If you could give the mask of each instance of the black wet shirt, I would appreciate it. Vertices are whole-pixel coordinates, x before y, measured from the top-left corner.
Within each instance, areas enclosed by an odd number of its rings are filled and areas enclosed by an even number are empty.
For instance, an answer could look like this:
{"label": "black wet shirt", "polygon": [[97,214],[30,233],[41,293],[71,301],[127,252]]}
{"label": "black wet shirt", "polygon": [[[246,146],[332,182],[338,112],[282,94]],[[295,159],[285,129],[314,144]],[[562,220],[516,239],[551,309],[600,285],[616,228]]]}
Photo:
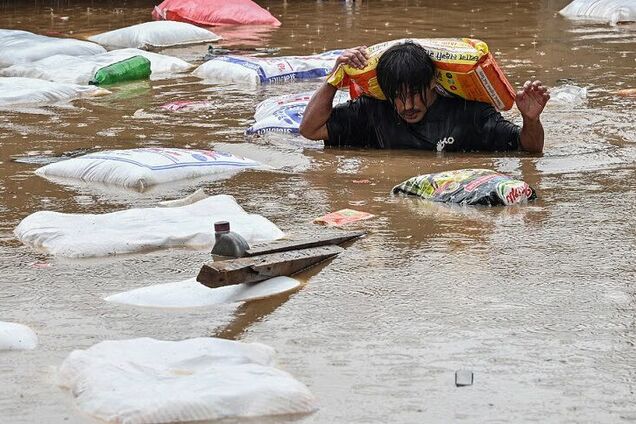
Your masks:
{"label": "black wet shirt", "polygon": [[328,139],[324,141],[326,146],[358,147],[388,149],[419,149],[443,151],[506,151],[519,149],[520,127],[506,120],[491,106],[484,103],[439,96],[429,109],[422,121],[412,124],[403,121],[389,102],[363,96],[355,100],[334,107],[327,123]]}

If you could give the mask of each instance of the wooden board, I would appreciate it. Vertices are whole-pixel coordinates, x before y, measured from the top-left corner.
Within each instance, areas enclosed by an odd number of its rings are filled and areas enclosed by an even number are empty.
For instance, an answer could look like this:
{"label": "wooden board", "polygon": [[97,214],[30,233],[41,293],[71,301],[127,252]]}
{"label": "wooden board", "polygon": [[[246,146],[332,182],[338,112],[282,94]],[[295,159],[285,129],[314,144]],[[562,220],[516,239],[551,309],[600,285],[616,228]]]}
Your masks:
{"label": "wooden board", "polygon": [[322,234],[311,238],[305,237],[292,238],[279,240],[259,246],[252,247],[245,252],[245,256],[249,257],[254,256],[294,250],[329,245],[339,245],[348,241],[356,239],[367,234],[359,230],[358,232],[342,232],[327,234]]}
{"label": "wooden board", "polygon": [[259,282],[277,276],[289,276],[315,265],[325,260],[333,257],[345,250],[338,246],[322,246],[297,250],[281,252],[208,263],[203,265],[196,279],[200,283],[208,287],[215,288],[234,284]]}

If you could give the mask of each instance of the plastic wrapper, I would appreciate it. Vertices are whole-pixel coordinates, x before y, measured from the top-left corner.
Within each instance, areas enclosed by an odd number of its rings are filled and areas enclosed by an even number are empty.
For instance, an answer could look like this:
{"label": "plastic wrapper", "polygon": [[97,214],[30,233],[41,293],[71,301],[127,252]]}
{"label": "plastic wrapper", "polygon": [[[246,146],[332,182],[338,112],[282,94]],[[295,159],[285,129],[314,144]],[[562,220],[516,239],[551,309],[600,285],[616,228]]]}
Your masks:
{"label": "plastic wrapper", "polygon": [[510,205],[528,202],[536,198],[536,192],[526,183],[488,169],[463,169],[451,171],[421,175],[407,180],[393,188],[392,192],[418,196],[424,199],[436,202],[452,203],[464,205],[483,205],[487,206]]}

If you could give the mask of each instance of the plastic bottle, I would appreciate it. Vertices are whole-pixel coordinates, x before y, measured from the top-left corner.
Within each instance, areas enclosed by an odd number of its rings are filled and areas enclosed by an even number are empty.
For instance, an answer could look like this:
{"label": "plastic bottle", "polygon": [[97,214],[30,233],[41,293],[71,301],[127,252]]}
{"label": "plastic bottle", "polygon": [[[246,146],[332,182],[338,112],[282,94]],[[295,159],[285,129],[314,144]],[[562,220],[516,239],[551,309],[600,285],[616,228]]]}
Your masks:
{"label": "plastic bottle", "polygon": [[243,237],[237,233],[231,232],[229,222],[225,221],[214,222],[215,238],[215,244],[211,253],[214,255],[230,257],[244,257],[245,251],[249,249],[249,245]]}
{"label": "plastic bottle", "polygon": [[151,64],[149,60],[142,56],[134,56],[127,59],[120,61],[99,69],[95,74],[93,80],[90,81],[89,84],[101,86],[102,85],[114,84],[120,82],[147,79],[150,77],[151,71]]}

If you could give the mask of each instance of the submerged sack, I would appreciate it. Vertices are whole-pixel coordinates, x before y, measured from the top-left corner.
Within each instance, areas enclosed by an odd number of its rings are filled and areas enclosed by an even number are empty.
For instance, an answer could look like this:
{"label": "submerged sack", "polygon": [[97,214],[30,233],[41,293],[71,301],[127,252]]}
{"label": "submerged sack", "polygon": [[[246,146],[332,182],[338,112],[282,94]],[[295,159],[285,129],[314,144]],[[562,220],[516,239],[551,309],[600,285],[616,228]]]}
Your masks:
{"label": "submerged sack", "polygon": [[162,341],[149,338],[101,342],[85,350],[76,350],[69,354],[59,369],[58,381],[61,386],[68,388],[80,410],[109,423],[133,424],[198,422],[240,417],[257,417],[267,415],[310,413],[317,408],[316,400],[306,386],[287,373],[275,367],[274,351],[271,347],[258,343],[245,343],[216,338],[198,338],[179,341]]}
{"label": "submerged sack", "polygon": [[216,241],[212,223],[219,221],[229,221],[233,231],[239,234],[250,243],[266,242],[281,238],[284,234],[276,225],[261,215],[247,213],[230,195],[215,195],[185,206],[138,208],[102,214],[71,214],[48,211],[35,212],[23,219],[14,231],[16,238],[26,245],[45,253],[72,258],[97,257],[148,251],[165,248],[211,249]]}
{"label": "submerged sack", "polygon": [[179,22],[148,22],[131,26],[88,37],[89,40],[104,46],[110,49],[125,48],[135,48],[144,49],[177,46],[218,41],[220,37],[210,31],[187,23]]}
{"label": "submerged sack", "polygon": [[559,14],[570,19],[587,19],[604,21],[614,25],[621,22],[632,22],[636,21],[636,0],[575,0],[558,12]]}
{"label": "submerged sack", "polygon": [[515,92],[489,51],[487,44],[482,41],[468,38],[438,39],[403,39],[377,44],[369,47],[370,58],[366,67],[361,70],[347,65],[340,66],[328,80],[331,84],[337,87],[349,87],[354,98],[361,94],[365,94],[380,99],[386,99],[379,86],[376,76],[376,68],[380,57],[386,50],[395,45],[411,41],[422,46],[430,56],[436,68],[435,77],[438,84],[447,92],[466,99],[488,103],[500,110],[508,110],[513,106],[515,98]]}
{"label": "submerged sack", "polygon": [[212,82],[229,83],[240,83],[254,85],[272,83],[282,83],[297,80],[325,77],[332,69],[338,56],[342,51],[331,51],[326,53],[310,56],[295,56],[268,58],[237,56],[228,55],[216,57],[204,63],[194,71],[193,75]]}
{"label": "submerged sack", "polygon": [[[295,134],[299,133],[299,128],[303,115],[308,103],[314,92],[305,92],[303,93],[279,96],[265,100],[256,107],[254,118],[256,122],[246,130],[246,134],[262,134],[266,132],[278,132]],[[337,91],[332,104],[336,105],[349,100],[349,96],[347,92]]]}
{"label": "submerged sack", "polygon": [[74,39],[49,37],[35,34],[26,31],[14,30],[0,30],[0,68],[18,64],[29,63],[52,55],[63,54],[73,56],[91,55],[103,53],[106,51],[103,47],[93,43]]}
{"label": "submerged sack", "polygon": [[92,97],[110,93],[109,91],[93,86],[84,86],[80,85],[59,83],[30,78],[8,77],[0,77],[0,106],[17,105],[51,104],[86,97]]}
{"label": "submerged sack", "polygon": [[202,26],[227,25],[267,25],[280,26],[281,22],[257,4],[250,0],[164,0],[161,4],[155,7],[152,13],[153,20],[167,20],[188,22]]}
{"label": "submerged sack", "polygon": [[87,56],[79,56],[57,55],[49,57],[27,64],[14,65],[4,69],[0,69],[0,75],[5,76],[38,78],[50,81],[80,84],[88,84],[94,77],[96,72],[102,68],[135,56],[142,56],[150,61],[151,79],[171,78],[175,73],[182,73],[190,70],[192,65],[178,58],[131,48],[110,51],[102,54]]}
{"label": "submerged sack", "polygon": [[89,83],[93,85],[107,85],[122,82],[149,79],[151,72],[151,65],[150,61],[142,56],[136,56],[114,63],[100,69],[96,72],[94,77]]}
{"label": "submerged sack", "polygon": [[171,148],[140,148],[125,150],[115,150],[92,153],[82,156],[50,164],[35,170],[36,175],[49,178],[62,178],[117,185],[142,191],[148,187],[159,184],[223,173],[232,173],[241,169],[262,166],[258,162],[231,154],[208,150],[195,150]]}
{"label": "submerged sack", "polygon": [[392,188],[392,193],[402,193],[419,196],[427,200],[438,202],[453,203],[465,205],[484,205],[488,206],[509,205],[525,202],[536,198],[535,191],[526,183],[488,169],[463,169],[451,171],[421,175],[410,179]]}

